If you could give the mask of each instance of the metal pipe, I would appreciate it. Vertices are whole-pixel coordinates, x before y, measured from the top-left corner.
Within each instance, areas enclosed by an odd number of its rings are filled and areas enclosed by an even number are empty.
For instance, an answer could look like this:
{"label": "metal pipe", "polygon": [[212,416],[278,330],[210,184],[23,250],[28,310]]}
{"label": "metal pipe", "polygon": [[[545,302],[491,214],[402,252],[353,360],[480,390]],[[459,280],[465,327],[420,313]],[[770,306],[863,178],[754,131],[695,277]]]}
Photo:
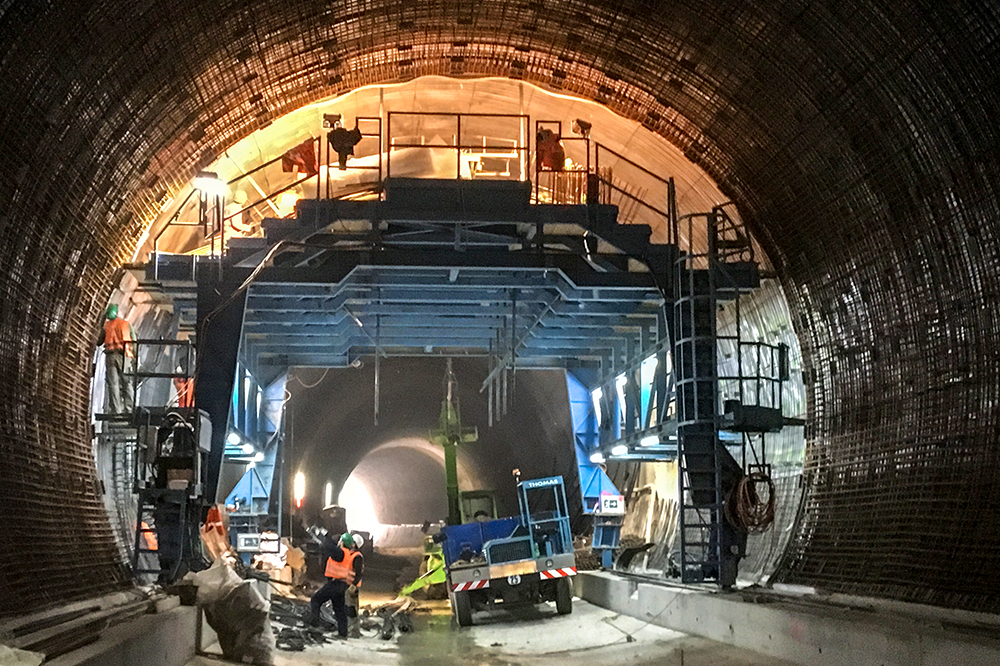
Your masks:
{"label": "metal pipe", "polygon": [[[488,427],[493,427],[493,412],[492,389],[488,398]],[[493,341],[490,339],[489,346],[488,371],[492,371],[494,362],[493,347]]]}
{"label": "metal pipe", "polygon": [[[560,299],[560,295],[556,294],[550,301],[546,303],[541,312],[527,329],[524,334],[511,348],[504,357],[502,361],[502,368],[511,362],[511,358],[516,352],[525,342],[532,332],[540,323],[544,317],[548,312],[553,311],[553,305]],[[499,367],[493,370],[483,383],[480,389],[480,393],[485,390],[489,381],[498,373]]]}
{"label": "metal pipe", "polygon": [[380,388],[380,323],[381,315],[376,315],[376,323],[375,342],[376,346],[375,351],[374,388],[374,425],[378,426]]}
{"label": "metal pipe", "polygon": [[461,179],[461,146],[462,142],[461,129],[461,114],[456,114],[456,138],[455,142],[456,160],[456,179]]}

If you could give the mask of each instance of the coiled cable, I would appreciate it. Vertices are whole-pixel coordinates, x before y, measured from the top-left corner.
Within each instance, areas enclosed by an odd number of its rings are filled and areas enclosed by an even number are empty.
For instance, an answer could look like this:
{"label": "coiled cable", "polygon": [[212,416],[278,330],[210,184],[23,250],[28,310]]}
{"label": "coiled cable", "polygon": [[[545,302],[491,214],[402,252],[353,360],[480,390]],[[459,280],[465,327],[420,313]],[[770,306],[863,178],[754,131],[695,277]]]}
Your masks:
{"label": "coiled cable", "polygon": [[[754,471],[742,477],[730,493],[724,505],[725,517],[733,526],[748,532],[755,533],[763,532],[770,528],[775,519],[775,485],[766,471]],[[763,498],[759,486],[767,487]]]}

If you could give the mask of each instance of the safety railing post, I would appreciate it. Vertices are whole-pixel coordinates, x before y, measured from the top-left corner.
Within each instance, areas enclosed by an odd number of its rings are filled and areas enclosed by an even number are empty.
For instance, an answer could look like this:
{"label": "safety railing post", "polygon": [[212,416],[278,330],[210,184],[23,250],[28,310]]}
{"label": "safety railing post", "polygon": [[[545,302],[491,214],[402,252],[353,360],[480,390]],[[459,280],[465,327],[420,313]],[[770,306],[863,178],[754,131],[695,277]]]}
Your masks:
{"label": "safety railing post", "polygon": [[393,112],[389,111],[387,115],[386,140],[387,144],[386,149],[386,179],[391,178],[391,155],[393,147],[393,140],[391,127]]}
{"label": "safety railing post", "polygon": [[461,119],[461,114],[456,114],[456,136],[455,141],[456,149],[456,179],[461,179],[461,148],[462,142]]}

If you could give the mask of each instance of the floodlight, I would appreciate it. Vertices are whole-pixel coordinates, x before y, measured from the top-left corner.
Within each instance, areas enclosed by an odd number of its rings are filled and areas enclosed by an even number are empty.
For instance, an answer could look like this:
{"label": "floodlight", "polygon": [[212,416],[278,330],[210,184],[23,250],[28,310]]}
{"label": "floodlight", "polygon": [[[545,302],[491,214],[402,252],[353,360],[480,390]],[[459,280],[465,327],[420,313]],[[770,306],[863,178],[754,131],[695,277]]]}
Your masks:
{"label": "floodlight", "polygon": [[226,196],[228,193],[228,187],[219,177],[217,173],[206,171],[200,171],[194,179],[193,184],[195,188],[204,194],[212,196]]}

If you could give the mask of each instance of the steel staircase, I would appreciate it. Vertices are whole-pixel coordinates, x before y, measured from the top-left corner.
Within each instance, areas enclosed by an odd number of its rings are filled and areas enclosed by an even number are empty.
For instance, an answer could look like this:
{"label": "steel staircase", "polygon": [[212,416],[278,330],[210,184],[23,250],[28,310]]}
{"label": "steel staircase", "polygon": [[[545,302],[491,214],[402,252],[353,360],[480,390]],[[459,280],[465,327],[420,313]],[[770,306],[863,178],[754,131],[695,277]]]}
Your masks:
{"label": "steel staircase", "polygon": [[[679,221],[688,226],[687,235],[675,233],[675,237],[688,239],[675,264],[674,297],[674,354],[677,382],[680,513],[680,561],[676,563],[680,570],[682,582],[716,581],[723,586],[734,585],[738,560],[745,552],[745,534],[741,535],[725,522],[723,505],[727,493],[744,473],[741,467],[721,442],[718,429],[719,396],[717,312],[720,302],[734,299],[760,285],[747,233],[723,207],[717,207],[708,213],[686,216]],[[695,247],[695,224],[705,224],[707,242],[705,247]]]}

